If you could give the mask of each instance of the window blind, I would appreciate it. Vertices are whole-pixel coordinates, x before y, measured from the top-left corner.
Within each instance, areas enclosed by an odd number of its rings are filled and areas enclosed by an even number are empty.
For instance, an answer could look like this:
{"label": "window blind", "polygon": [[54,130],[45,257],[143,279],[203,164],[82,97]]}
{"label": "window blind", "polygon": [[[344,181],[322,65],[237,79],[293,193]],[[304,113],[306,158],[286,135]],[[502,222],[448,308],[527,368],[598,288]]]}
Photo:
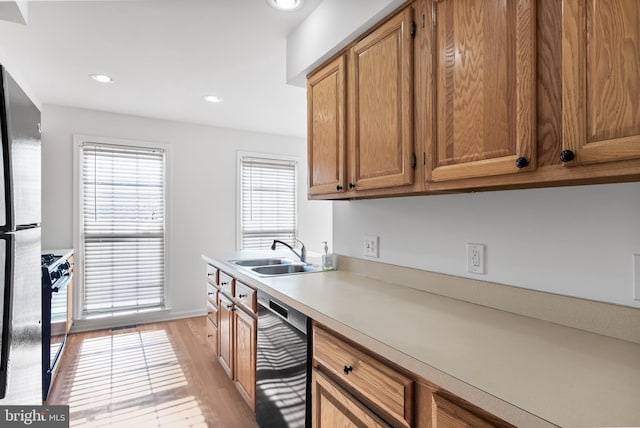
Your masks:
{"label": "window blind", "polygon": [[282,240],[293,246],[297,233],[296,162],[292,161],[245,156],[241,158],[240,164],[241,172],[241,215],[241,249],[269,249],[274,239]]}
{"label": "window blind", "polygon": [[84,294],[83,311],[84,315],[111,313],[164,306],[165,236],[165,153],[160,149],[129,147],[85,142],[82,146],[82,197],[84,261]]}

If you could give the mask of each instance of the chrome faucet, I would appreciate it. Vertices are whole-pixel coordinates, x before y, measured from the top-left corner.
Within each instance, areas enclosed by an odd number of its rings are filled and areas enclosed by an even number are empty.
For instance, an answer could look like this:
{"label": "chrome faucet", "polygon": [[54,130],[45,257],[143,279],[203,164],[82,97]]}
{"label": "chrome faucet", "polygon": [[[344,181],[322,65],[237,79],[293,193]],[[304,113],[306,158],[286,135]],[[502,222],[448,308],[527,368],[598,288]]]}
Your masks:
{"label": "chrome faucet", "polygon": [[301,244],[301,249],[299,254],[295,251],[293,247],[286,243],[280,240],[274,240],[272,246],[271,244],[271,249],[274,250],[276,249],[276,244],[279,243],[287,247],[304,263],[306,263],[306,250],[305,246],[301,241],[296,238],[294,239]]}

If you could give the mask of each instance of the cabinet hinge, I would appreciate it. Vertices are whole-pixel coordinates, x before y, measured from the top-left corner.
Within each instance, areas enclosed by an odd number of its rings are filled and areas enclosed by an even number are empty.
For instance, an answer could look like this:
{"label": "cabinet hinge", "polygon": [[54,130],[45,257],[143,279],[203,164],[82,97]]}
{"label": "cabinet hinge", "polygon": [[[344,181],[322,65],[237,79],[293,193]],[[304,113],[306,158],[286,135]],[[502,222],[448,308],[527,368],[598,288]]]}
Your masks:
{"label": "cabinet hinge", "polygon": [[415,21],[411,21],[410,28],[410,34],[412,38],[415,38],[416,30],[416,25]]}
{"label": "cabinet hinge", "polygon": [[416,167],[417,162],[416,155],[415,153],[412,153],[411,161],[411,165],[412,169],[415,169]]}

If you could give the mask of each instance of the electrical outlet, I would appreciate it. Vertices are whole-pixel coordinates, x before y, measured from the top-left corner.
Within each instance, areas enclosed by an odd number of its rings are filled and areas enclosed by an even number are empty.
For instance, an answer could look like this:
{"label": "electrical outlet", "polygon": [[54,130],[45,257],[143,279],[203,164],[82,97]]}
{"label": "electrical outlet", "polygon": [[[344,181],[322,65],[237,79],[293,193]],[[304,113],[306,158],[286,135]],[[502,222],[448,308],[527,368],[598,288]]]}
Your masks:
{"label": "electrical outlet", "polygon": [[634,254],[633,257],[634,268],[633,269],[634,291],[633,296],[634,300],[640,301],[640,254]]}
{"label": "electrical outlet", "polygon": [[364,246],[363,251],[365,256],[377,258],[379,257],[379,237],[372,235],[364,235]]}
{"label": "electrical outlet", "polygon": [[485,274],[485,244],[467,243],[467,258],[468,272],[472,273],[481,274]]}

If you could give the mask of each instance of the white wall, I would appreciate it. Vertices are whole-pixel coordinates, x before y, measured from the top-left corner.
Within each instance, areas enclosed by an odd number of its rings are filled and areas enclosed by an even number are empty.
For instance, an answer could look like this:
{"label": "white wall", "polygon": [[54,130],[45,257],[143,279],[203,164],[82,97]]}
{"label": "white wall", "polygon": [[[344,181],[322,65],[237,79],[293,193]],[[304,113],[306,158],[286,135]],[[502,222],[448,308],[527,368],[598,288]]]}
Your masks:
{"label": "white wall", "polygon": [[[632,254],[640,254],[640,182],[591,186],[520,190],[453,195],[423,196],[390,199],[334,202],[334,244],[336,253],[363,258],[362,243],[364,234],[380,235],[380,261],[388,263],[599,301],[610,302],[640,308],[640,302],[633,300]],[[466,246],[468,242],[486,244],[487,275],[468,274],[466,270]]]}
{"label": "white wall", "polygon": [[313,251],[321,251],[321,240],[331,240],[331,202],[306,201],[306,145],[304,139],[246,132],[49,105],[45,105],[43,112],[42,156],[43,160],[42,248],[69,248],[73,247],[72,212],[72,135],[76,134],[166,143],[171,146],[169,163],[170,173],[170,256],[169,301],[173,309],[171,317],[204,312],[205,280],[205,268],[200,254],[214,255],[235,251],[236,235],[236,154],[237,150],[298,156],[300,160],[299,213],[300,238]]}
{"label": "white wall", "polygon": [[406,0],[324,0],[287,38],[287,57],[286,61],[287,83],[294,85],[306,87],[306,77],[308,73],[348,44],[404,2]]}

